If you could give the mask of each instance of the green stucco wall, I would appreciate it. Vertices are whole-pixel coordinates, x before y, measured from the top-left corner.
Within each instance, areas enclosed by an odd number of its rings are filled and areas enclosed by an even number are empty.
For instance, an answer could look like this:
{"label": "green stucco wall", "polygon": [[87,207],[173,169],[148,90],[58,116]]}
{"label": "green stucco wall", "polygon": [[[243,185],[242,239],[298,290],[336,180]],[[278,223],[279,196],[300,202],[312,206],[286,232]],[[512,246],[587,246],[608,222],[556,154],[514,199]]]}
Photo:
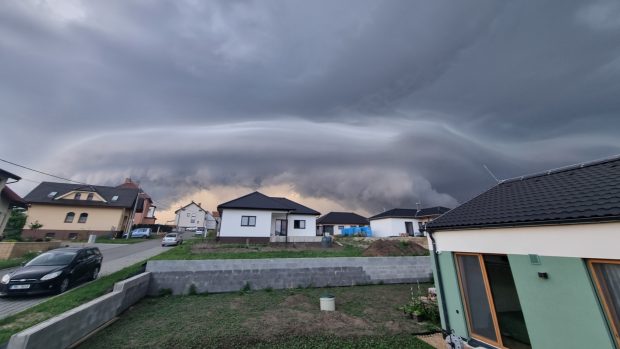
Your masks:
{"label": "green stucco wall", "polygon": [[[541,256],[541,265],[532,265],[528,255],[508,255],[509,260],[532,346],[536,349],[557,348],[584,348],[611,349],[615,348],[606,320],[589,276],[588,270],[583,260],[578,258]],[[445,251],[439,254],[439,260],[444,286],[444,295],[451,327],[460,337],[469,338],[460,292],[453,253]],[[538,278],[538,271],[548,273],[549,279]],[[441,325],[446,328],[444,318]],[[436,278],[434,284],[439,285]],[[433,273],[437,279],[437,272]]]}
{"label": "green stucco wall", "polygon": [[[595,348],[599,349],[614,348],[613,340],[600,305],[593,285],[590,279],[588,270],[583,260],[578,258],[541,256],[541,265],[531,265],[528,255],[508,255],[509,260],[526,323],[533,348]],[[549,279],[542,279],[537,276],[539,271],[548,273]]]}
{"label": "green stucco wall", "polygon": [[[441,270],[444,289],[443,290],[449,316],[450,326],[459,336],[467,338],[469,336],[458,283],[458,277],[456,273],[456,266],[452,252],[441,252],[438,256],[439,263]],[[435,262],[433,258],[433,273],[435,280],[435,285],[437,288],[438,295],[440,294],[439,285],[437,278],[438,274],[435,269]],[[445,320],[442,313],[442,328],[446,329]],[[444,300],[439,297],[440,312]],[[432,258],[437,257],[432,254]]]}

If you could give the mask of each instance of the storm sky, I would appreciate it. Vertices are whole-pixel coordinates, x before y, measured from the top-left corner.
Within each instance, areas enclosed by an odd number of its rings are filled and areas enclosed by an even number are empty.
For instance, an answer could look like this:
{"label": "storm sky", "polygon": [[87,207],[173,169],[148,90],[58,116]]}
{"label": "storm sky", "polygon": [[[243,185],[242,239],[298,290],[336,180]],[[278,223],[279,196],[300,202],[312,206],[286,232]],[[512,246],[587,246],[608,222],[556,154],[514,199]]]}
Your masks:
{"label": "storm sky", "polygon": [[[454,207],[496,183],[482,165],[486,165],[500,178],[507,178],[620,153],[620,1],[376,1],[178,1],[81,1],[5,0],[0,3],[0,158],[91,184],[114,185],[131,176],[155,199],[163,218],[191,198],[213,210],[221,202],[254,190],[293,198],[324,213],[334,208],[374,214],[390,208],[440,205]],[[0,162],[0,167],[25,178],[12,187],[23,196],[41,180],[56,180]]]}

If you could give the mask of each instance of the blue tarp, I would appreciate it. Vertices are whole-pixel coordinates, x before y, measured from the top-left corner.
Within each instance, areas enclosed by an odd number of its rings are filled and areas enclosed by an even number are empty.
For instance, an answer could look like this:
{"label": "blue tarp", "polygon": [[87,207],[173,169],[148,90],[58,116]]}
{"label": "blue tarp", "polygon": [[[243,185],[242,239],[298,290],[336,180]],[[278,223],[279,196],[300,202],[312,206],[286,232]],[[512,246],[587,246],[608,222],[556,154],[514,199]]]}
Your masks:
{"label": "blue tarp", "polygon": [[371,227],[349,227],[351,228],[347,228],[341,229],[341,235],[344,236],[363,236],[370,237],[372,236],[372,232],[370,228]]}

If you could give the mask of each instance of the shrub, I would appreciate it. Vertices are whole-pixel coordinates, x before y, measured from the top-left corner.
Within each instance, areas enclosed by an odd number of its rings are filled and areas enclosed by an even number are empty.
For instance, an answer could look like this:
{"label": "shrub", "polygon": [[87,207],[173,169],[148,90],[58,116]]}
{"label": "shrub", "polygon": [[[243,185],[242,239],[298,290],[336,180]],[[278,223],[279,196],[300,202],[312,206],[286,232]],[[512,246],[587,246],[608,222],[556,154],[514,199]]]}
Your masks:
{"label": "shrub", "polygon": [[163,288],[159,290],[158,294],[160,297],[163,296],[167,296],[172,295],[173,292],[172,289],[168,288]]}
{"label": "shrub", "polygon": [[196,285],[192,283],[189,288],[189,295],[197,295],[197,290]]}

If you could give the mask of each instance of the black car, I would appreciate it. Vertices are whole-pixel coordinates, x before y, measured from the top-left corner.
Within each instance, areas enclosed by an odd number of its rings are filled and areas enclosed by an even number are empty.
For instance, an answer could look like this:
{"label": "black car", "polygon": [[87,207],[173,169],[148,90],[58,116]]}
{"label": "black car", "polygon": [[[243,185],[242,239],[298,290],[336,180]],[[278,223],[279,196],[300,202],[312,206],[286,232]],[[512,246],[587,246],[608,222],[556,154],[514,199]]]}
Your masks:
{"label": "black car", "polygon": [[38,256],[23,266],[3,276],[0,280],[0,295],[31,295],[47,293],[62,293],[80,281],[96,279],[100,270],[103,257],[99,249],[95,247],[85,247],[83,248],[62,248],[49,251]]}

